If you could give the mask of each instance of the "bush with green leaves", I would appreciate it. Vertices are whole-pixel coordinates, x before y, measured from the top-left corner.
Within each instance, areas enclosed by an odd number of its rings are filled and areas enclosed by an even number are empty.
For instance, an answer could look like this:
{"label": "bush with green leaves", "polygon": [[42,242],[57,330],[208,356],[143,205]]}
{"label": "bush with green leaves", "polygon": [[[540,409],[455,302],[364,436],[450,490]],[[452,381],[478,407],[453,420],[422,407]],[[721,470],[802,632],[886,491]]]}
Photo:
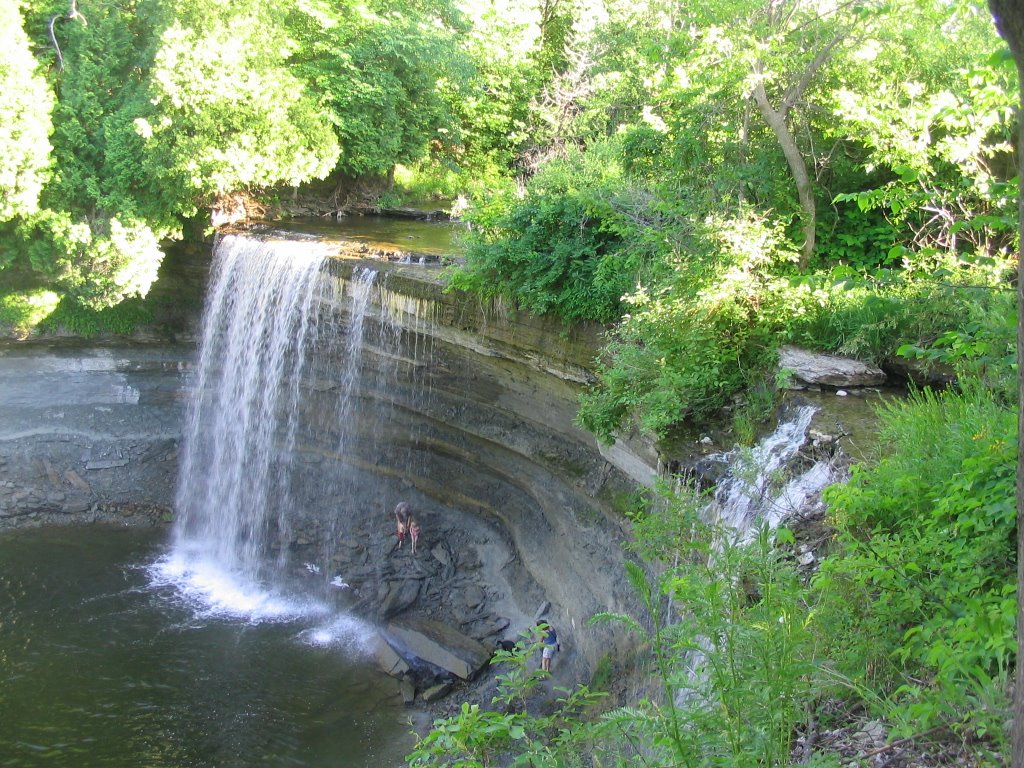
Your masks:
{"label": "bush with green leaves", "polygon": [[[18,3],[8,0],[0,4],[0,29],[5,30],[6,41],[0,53],[0,90],[4,95],[0,108],[0,222],[5,222],[17,216],[34,213],[37,209],[41,190],[49,175],[48,165],[50,148],[49,137],[52,130],[51,115],[54,99],[37,61],[32,55],[29,38],[24,31]],[[0,268],[5,264],[4,254],[0,249]]]}
{"label": "bush with green leaves", "polygon": [[605,750],[615,743],[641,745],[642,760],[634,758],[623,765],[744,766],[788,766],[793,739],[808,715],[807,704],[823,689],[807,591],[794,566],[775,542],[776,537],[792,542],[792,534],[781,528],[775,535],[762,526],[748,544],[739,540],[735,532],[700,520],[701,496],[685,491],[670,495],[670,504],[654,508],[637,523],[640,551],[659,560],[665,569],[655,584],[639,566],[628,565],[628,578],[648,611],[643,619],[602,613],[593,620],[621,622],[638,634],[651,649],[662,690],[658,700],[646,700],[604,715],[600,731]]}
{"label": "bush with green leaves", "polygon": [[838,549],[826,560],[814,585],[821,599],[817,617],[831,656],[844,674],[892,699],[891,715],[909,724],[908,729],[923,730],[937,723],[961,724],[975,732],[999,734],[1004,694],[1014,666],[1016,601],[1016,537],[1015,478],[1017,456],[1016,413],[976,380],[963,380],[959,391],[914,393],[907,403],[892,403],[881,410],[885,455],[873,467],[856,467],[849,483],[829,488],[830,520],[839,530]]}
{"label": "bush with green leaves", "polygon": [[548,162],[528,181],[522,197],[511,191],[491,197],[467,216],[471,229],[464,266],[450,273],[452,288],[471,291],[485,298],[503,297],[516,307],[535,314],[554,313],[568,321],[590,320],[606,323],[619,317],[622,296],[636,286],[646,266],[646,254],[625,246],[632,227],[623,211],[633,192],[621,175],[619,142],[611,141],[590,147],[587,152]]}
{"label": "bush with green leaves", "polygon": [[961,340],[972,326],[989,341],[986,352],[994,356],[989,362],[1005,361],[1005,355],[996,351],[1014,342],[1015,295],[1009,284],[1016,266],[1009,257],[987,257],[969,260],[947,255],[937,255],[899,270],[879,269],[866,273],[842,266],[790,279],[792,288],[809,291],[815,299],[793,318],[782,340],[878,363],[902,354],[949,364],[963,362],[982,353],[981,342],[957,344],[957,351],[942,352],[955,343],[951,333]]}
{"label": "bush with green leaves", "polygon": [[662,437],[685,418],[704,419],[716,414],[735,394],[761,380],[774,362],[779,339],[816,298],[810,290],[788,290],[788,281],[777,276],[781,264],[790,263],[797,257],[780,232],[761,217],[752,214],[732,219],[710,217],[696,227],[688,249],[663,258],[663,264],[672,271],[653,287],[638,290],[625,298],[627,311],[613,333],[598,367],[599,384],[582,397],[578,422],[608,442],[623,425],[635,419],[642,428]]}
{"label": "bush with green leaves", "polygon": [[496,677],[498,692],[486,709],[477,704],[464,703],[456,715],[434,721],[431,731],[418,741],[414,750],[406,759],[412,768],[447,766],[454,768],[484,768],[497,765],[516,765],[542,768],[580,765],[580,749],[589,742],[591,728],[581,714],[602,698],[603,694],[593,693],[585,686],[577,686],[574,690],[556,689],[562,694],[546,713],[536,713],[541,684],[548,675],[536,666],[542,644],[542,633],[535,629],[523,632],[513,651],[498,650],[491,662],[504,671]]}

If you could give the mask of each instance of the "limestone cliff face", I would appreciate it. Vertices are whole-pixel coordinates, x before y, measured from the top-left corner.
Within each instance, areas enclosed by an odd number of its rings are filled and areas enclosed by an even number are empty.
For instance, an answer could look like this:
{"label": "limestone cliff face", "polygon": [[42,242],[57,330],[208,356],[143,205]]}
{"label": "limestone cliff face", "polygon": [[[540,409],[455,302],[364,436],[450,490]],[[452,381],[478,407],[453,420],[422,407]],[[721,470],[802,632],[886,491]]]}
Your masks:
{"label": "limestone cliff face", "polygon": [[[588,618],[601,611],[633,611],[635,598],[625,580],[623,519],[614,509],[615,500],[636,487],[636,480],[603,456],[593,437],[574,425],[578,394],[597,350],[599,328],[567,329],[549,320],[509,315],[445,293],[436,269],[336,259],[329,267],[339,280],[349,280],[357,268],[380,269],[371,307],[379,333],[366,335],[356,407],[347,408],[347,425],[323,424],[323,414],[337,414],[342,347],[321,349],[308,373],[302,400],[305,425],[298,449],[306,456],[305,482],[299,483],[311,509],[323,498],[358,498],[377,518],[349,517],[349,524],[360,530],[404,499],[421,512],[427,546],[444,546],[456,558],[469,547],[468,561],[477,561],[486,597],[479,609],[484,627],[509,623],[501,635],[511,637],[533,623],[536,612],[549,602],[548,618],[563,630],[565,661],[584,674],[618,642],[609,629],[587,627]],[[457,615],[462,596],[442,593],[434,600],[424,600],[430,586],[422,588],[419,601],[428,615],[456,610],[451,619],[476,635],[484,633]],[[404,571],[377,565],[387,595],[399,592]],[[324,540],[313,516],[306,541]],[[327,553],[344,574],[346,554]],[[365,569],[381,554],[371,550]]]}

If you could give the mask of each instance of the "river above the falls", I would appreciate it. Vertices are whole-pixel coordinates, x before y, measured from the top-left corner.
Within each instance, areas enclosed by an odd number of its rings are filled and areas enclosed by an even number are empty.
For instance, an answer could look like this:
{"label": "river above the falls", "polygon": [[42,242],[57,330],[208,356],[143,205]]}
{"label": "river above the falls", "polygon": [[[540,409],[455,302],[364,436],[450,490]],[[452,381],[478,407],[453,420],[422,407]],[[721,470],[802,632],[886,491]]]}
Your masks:
{"label": "river above the falls", "polygon": [[412,745],[407,715],[393,684],[354,648],[338,650],[340,645],[359,643],[356,634],[338,626],[323,628],[323,617],[277,622],[245,623],[202,614],[150,575],[166,544],[160,530],[97,526],[48,528],[5,532],[0,540],[0,664],[0,765],[12,768],[27,766],[219,766],[398,766]]}
{"label": "river above the falls", "polygon": [[328,240],[354,241],[378,248],[439,256],[459,256],[462,252],[461,236],[466,230],[465,225],[457,222],[424,221],[373,215],[351,214],[338,219],[322,218],[296,218],[273,222],[270,226],[277,231],[316,236]]}

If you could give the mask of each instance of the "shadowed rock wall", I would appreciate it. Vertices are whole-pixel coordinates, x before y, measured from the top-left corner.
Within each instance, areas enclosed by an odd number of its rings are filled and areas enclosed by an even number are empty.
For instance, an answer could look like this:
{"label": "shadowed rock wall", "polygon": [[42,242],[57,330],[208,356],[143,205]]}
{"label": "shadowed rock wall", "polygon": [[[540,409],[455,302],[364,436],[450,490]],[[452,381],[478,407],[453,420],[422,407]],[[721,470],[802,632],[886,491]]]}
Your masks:
{"label": "shadowed rock wall", "polygon": [[[329,267],[338,280],[347,281],[358,266],[380,270],[372,298],[355,405],[340,407],[343,336],[317,350],[304,382],[302,430],[298,442],[302,478],[291,490],[311,515],[290,534],[292,547],[300,539],[313,559],[354,586],[364,609],[391,605],[400,591],[405,613],[444,619],[481,639],[512,638],[532,624],[538,609],[550,602],[546,616],[562,631],[565,663],[584,677],[603,654],[624,641],[609,629],[585,626],[595,612],[632,610],[634,597],[624,578],[624,529],[614,504],[635,488],[635,481],[603,457],[592,436],[574,426],[577,397],[597,347],[597,328],[568,331],[543,319],[510,317],[444,293],[435,269],[336,259]],[[424,528],[422,547],[429,552],[442,547],[441,558],[422,557],[414,564],[394,557],[392,508],[400,500],[412,503]],[[442,575],[448,556],[476,575],[453,584]],[[362,552],[334,545],[354,533],[356,541],[368,543]],[[482,602],[462,595],[473,581],[485,591]],[[324,422],[324,414],[348,413],[347,424]],[[322,507],[329,500],[345,511],[339,516]],[[425,583],[417,590],[405,583],[412,578]],[[344,304],[332,312],[347,316]]]}

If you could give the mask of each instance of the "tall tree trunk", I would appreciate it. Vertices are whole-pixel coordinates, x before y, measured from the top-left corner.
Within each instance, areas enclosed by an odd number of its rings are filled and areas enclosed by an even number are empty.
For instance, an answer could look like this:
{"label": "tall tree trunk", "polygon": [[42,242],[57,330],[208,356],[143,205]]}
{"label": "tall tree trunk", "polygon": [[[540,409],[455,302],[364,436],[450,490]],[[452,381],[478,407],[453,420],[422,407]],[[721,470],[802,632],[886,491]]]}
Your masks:
{"label": "tall tree trunk", "polygon": [[[1024,403],[1024,368],[1019,365],[1024,359],[1024,267],[1018,247],[1018,316],[1017,339],[1018,373],[1018,458],[1016,486],[1017,530],[1017,656],[1014,691],[1011,764],[1013,768],[1024,768],[1024,457],[1024,419],[1020,419],[1020,410]],[[989,5],[999,31],[1009,45],[1017,64],[1021,91],[1020,104],[1022,109],[1018,110],[1018,176],[1022,183],[1018,191],[1018,225],[1024,242],[1024,122],[1021,117],[1024,110],[1024,7],[1019,0],[989,0]]]}
{"label": "tall tree trunk", "polygon": [[772,106],[762,84],[758,84],[754,90],[752,95],[763,117],[775,134],[786,159],[795,183],[802,212],[804,239],[800,261],[801,270],[807,268],[814,253],[816,225],[816,206],[810,177],[805,160],[787,123],[786,115]]}

